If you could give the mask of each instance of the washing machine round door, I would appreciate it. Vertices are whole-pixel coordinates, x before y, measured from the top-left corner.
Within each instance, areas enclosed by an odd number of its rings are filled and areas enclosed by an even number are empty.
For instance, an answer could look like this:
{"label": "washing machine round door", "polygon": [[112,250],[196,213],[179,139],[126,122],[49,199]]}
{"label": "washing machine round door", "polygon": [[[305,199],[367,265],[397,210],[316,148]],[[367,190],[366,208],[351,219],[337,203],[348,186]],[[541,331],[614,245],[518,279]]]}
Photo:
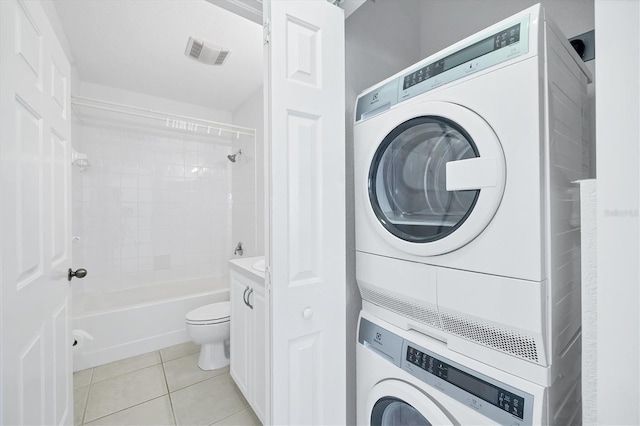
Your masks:
{"label": "washing machine round door", "polygon": [[384,137],[372,158],[368,179],[368,194],[375,220],[383,227],[383,236],[389,243],[406,252],[419,255],[438,255],[458,249],[472,240],[483,231],[495,214],[501,200],[505,183],[505,161],[500,142],[490,126],[480,117],[470,110],[459,105],[443,102],[425,102],[412,109],[414,116],[398,125]]}
{"label": "washing machine round door", "polygon": [[370,393],[368,399],[368,407],[370,426],[416,426],[449,425],[453,424],[450,416],[438,407],[427,394],[407,383],[398,380],[388,379],[377,384]]}

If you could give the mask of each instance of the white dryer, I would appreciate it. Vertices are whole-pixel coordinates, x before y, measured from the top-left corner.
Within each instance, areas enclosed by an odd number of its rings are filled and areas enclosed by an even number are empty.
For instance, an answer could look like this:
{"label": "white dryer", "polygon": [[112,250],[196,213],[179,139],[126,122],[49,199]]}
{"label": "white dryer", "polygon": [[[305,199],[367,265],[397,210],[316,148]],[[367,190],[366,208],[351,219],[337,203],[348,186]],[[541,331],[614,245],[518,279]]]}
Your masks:
{"label": "white dryer", "polygon": [[356,353],[357,359],[357,424],[378,426],[435,425],[543,425],[550,424],[567,425],[580,424],[581,410],[579,391],[568,395],[559,393],[555,388],[547,388],[459,354],[450,350],[442,343],[415,332],[403,330],[362,311],[359,323]]}
{"label": "white dryer", "polygon": [[538,4],[429,57],[360,94],[357,100],[354,129],[357,278],[365,309],[405,329],[415,329],[448,341],[449,347],[489,363],[499,362],[501,367],[547,385],[558,375],[548,368],[580,338],[580,255],[579,202],[575,181],[589,176],[589,151],[587,86],[591,76],[568,42]]}

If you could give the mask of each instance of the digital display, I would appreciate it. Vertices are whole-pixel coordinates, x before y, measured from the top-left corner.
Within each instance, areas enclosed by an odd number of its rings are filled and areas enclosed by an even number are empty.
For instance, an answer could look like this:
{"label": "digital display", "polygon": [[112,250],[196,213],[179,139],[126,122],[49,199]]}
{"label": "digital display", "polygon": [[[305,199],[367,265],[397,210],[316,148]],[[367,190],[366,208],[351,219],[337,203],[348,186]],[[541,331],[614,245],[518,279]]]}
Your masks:
{"label": "digital display", "polygon": [[436,76],[441,73],[449,70],[467,62],[520,41],[520,22],[518,24],[484,39],[476,43],[446,57],[428,65],[404,77],[403,86],[403,91],[413,86]]}
{"label": "digital display", "polygon": [[444,59],[444,67],[445,71],[453,68],[466,62],[484,55],[495,50],[493,36],[460,51],[445,58]]}
{"label": "digital display", "polygon": [[476,378],[453,367],[449,367],[447,377],[449,382],[467,391],[472,394],[495,404],[498,400],[499,392],[498,388]]}
{"label": "digital display", "polygon": [[524,412],[524,398],[520,396],[487,382],[435,358],[408,345],[407,351],[406,360],[433,375],[513,415],[523,420]]}

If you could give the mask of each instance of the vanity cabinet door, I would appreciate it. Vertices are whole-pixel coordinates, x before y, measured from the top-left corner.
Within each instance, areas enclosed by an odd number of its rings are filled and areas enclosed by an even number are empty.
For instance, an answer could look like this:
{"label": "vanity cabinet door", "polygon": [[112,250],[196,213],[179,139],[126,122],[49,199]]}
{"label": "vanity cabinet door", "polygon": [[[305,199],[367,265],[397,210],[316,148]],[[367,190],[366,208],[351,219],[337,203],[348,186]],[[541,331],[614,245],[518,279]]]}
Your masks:
{"label": "vanity cabinet door", "polygon": [[231,271],[230,295],[231,307],[231,316],[230,321],[231,333],[230,374],[260,420],[264,423],[266,408],[266,402],[267,346],[267,315],[264,283],[247,277],[235,271]]}
{"label": "vanity cabinet door", "polygon": [[255,413],[263,424],[265,420],[266,406],[266,376],[268,367],[266,363],[267,342],[267,324],[266,309],[265,290],[263,284],[253,284],[254,291],[251,296],[251,303],[253,306],[253,337],[252,342],[254,346],[252,353],[251,367],[252,373],[252,400],[250,403]]}
{"label": "vanity cabinet door", "polygon": [[232,271],[231,270],[230,297],[231,310],[230,323],[230,374],[245,397],[249,395],[250,385],[250,362],[252,349],[251,346],[252,332],[251,328],[252,316],[252,311],[245,303],[246,292],[247,287],[251,288],[251,282],[242,276]]}

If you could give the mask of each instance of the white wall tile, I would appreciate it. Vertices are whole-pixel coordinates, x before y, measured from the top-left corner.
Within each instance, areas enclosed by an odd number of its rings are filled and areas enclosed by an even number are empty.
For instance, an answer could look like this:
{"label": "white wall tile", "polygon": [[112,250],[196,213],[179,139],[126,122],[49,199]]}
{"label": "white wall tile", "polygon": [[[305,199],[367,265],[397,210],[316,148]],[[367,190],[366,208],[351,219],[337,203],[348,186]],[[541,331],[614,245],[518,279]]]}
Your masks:
{"label": "white wall tile", "polygon": [[138,186],[138,176],[136,175],[125,175],[123,174],[120,178],[120,186],[123,188],[137,188]]}
{"label": "white wall tile", "polygon": [[227,164],[228,140],[192,140],[196,136],[173,131],[148,133],[142,129],[105,127],[101,128],[75,124],[74,133],[83,136],[82,150],[88,155],[93,166],[82,173],[73,173],[74,235],[79,235],[82,240],[73,246],[74,256],[91,272],[82,285],[73,289],[77,292],[109,291],[161,282],[227,274],[226,263],[233,249],[230,239],[230,226],[219,226],[231,223],[228,195],[231,187],[230,174],[226,173]]}

